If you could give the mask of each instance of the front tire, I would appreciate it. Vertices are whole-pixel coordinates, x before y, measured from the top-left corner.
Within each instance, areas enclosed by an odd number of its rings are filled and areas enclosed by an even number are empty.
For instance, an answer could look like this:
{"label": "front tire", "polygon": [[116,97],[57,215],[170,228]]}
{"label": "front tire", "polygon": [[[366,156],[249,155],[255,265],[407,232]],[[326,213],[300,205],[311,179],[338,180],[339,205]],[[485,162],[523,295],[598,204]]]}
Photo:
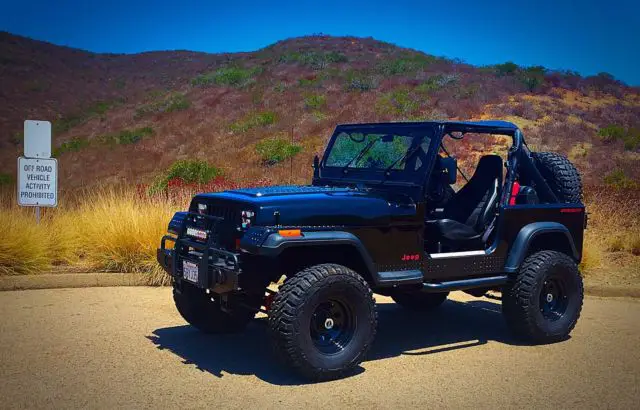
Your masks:
{"label": "front tire", "polygon": [[174,287],[173,292],[173,296],[176,307],[181,316],[191,325],[203,332],[209,334],[241,332],[254,317],[257,310],[252,310],[240,305],[233,306],[232,312],[228,313],[222,310],[218,301],[211,301],[211,297],[203,291],[187,284],[183,284],[180,291]]}
{"label": "front tire", "polygon": [[375,337],[377,322],[373,293],[364,279],[351,269],[335,264],[321,264],[303,270],[287,280],[280,288],[273,300],[269,314],[269,331],[274,348],[279,357],[304,377],[316,381],[334,379],[345,375],[362,362]]}
{"label": "front tire", "polygon": [[559,252],[546,250],[532,254],[526,258],[516,275],[508,283],[503,293],[503,311],[507,324],[515,335],[526,342],[542,344],[556,342],[566,339],[575,326],[580,316],[584,296],[583,283],[577,265],[574,260],[565,254]]}

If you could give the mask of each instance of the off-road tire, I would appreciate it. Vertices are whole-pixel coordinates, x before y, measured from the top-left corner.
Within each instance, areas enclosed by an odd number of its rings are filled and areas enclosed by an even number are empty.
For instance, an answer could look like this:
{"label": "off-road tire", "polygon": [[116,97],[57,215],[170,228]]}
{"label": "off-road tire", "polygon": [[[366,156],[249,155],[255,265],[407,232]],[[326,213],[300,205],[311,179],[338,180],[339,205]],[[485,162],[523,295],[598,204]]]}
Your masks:
{"label": "off-road tire", "polygon": [[181,316],[191,325],[203,332],[208,334],[227,333],[241,332],[254,317],[257,311],[233,303],[233,308],[232,313],[228,313],[220,309],[220,303],[216,301],[211,301],[211,297],[201,290],[187,284],[183,284],[180,292],[174,287],[173,292],[173,296],[176,307]]}
{"label": "off-road tire", "polygon": [[[372,291],[365,280],[353,270],[337,264],[321,264],[304,269],[288,279],[281,285],[273,300],[269,313],[269,332],[273,347],[278,357],[305,378],[316,381],[339,378],[349,373],[363,360],[375,337],[377,322],[377,315]],[[318,338],[314,338],[314,326],[323,319],[318,317],[318,309],[335,300],[341,305],[347,305],[352,314],[344,314],[344,323],[348,322],[346,317],[352,317],[353,329],[349,340],[327,347],[338,349],[335,353],[330,354],[321,350]]]}
{"label": "off-road tire", "polygon": [[435,309],[444,303],[448,296],[449,292],[435,293],[424,293],[417,291],[419,292],[396,292],[391,296],[395,303],[405,308],[418,311],[427,311]]}
{"label": "off-road tire", "polygon": [[[580,316],[584,297],[583,282],[577,266],[574,260],[564,253],[545,250],[533,254],[527,257],[516,274],[512,276],[503,291],[502,310],[508,326],[516,337],[526,342],[538,344],[552,343],[566,339],[575,326]],[[547,311],[543,300],[548,284],[560,277],[564,284],[563,295],[556,298],[555,302],[560,306],[566,303],[563,314]],[[555,318],[550,319],[544,315],[548,313]]]}
{"label": "off-road tire", "polygon": [[580,174],[572,163],[565,157],[559,154],[550,152],[534,152],[533,155],[537,168],[561,203],[582,203],[582,184]]}

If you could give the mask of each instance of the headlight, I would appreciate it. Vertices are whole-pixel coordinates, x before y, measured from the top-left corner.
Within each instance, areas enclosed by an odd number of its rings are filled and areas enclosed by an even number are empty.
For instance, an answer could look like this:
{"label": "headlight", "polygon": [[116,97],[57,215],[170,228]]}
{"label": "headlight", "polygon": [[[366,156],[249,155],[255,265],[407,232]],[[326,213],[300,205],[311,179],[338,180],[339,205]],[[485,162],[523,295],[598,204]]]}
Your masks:
{"label": "headlight", "polygon": [[247,211],[242,211],[241,216],[242,218],[241,223],[242,229],[248,229],[251,225],[255,214],[254,212],[250,210],[245,210]]}

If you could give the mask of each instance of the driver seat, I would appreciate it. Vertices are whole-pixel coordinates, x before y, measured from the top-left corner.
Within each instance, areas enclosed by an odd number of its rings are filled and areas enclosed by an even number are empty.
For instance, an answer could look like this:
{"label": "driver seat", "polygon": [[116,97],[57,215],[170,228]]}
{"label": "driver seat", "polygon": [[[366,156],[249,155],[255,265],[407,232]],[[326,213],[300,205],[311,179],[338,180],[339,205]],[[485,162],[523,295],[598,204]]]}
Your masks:
{"label": "driver seat", "polygon": [[450,248],[454,249],[475,247],[479,250],[483,245],[483,234],[494,218],[494,212],[500,196],[500,189],[502,185],[502,158],[497,155],[487,155],[480,158],[478,165],[472,177],[465,186],[458,191],[446,204],[442,213],[443,218],[433,222],[441,240]]}

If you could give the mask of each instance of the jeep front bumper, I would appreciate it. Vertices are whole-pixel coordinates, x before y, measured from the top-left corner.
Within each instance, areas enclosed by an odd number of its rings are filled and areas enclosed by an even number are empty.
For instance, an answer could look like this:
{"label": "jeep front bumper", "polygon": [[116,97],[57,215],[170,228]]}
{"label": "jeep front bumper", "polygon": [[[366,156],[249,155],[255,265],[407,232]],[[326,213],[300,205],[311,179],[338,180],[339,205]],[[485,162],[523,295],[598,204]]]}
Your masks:
{"label": "jeep front bumper", "polygon": [[[222,293],[239,290],[239,277],[241,273],[237,254],[216,248],[206,244],[183,238],[177,238],[166,234],[161,241],[161,246],[157,250],[157,261],[163,268],[178,283],[183,281],[202,289],[208,289],[216,293]],[[197,278],[186,279],[184,273],[185,266],[193,266],[197,266]],[[167,240],[175,243],[173,249],[167,249],[166,244]]]}

